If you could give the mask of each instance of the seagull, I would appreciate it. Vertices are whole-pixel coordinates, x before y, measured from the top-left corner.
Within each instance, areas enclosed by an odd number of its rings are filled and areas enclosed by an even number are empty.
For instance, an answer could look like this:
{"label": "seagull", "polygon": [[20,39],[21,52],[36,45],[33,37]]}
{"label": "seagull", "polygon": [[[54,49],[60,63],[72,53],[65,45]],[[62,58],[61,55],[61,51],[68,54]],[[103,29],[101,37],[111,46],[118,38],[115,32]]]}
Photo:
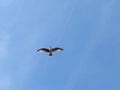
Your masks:
{"label": "seagull", "polygon": [[53,55],[52,52],[61,51],[63,51],[63,49],[58,47],[53,48],[51,47],[49,48],[41,48],[36,51],[41,52],[45,52],[49,53],[49,56],[52,56]]}

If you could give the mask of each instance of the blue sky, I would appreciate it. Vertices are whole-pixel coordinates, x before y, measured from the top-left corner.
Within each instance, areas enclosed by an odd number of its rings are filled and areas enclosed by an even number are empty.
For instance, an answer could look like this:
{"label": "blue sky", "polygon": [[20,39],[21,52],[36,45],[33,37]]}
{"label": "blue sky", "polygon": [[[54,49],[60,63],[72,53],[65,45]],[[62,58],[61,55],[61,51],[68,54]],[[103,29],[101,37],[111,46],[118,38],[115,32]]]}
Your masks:
{"label": "blue sky", "polygon": [[[120,11],[120,1],[118,0],[0,0],[0,90],[120,90],[120,55]],[[50,47],[48,46],[59,47],[65,48],[63,52],[58,52],[54,53],[53,57],[49,57],[47,53],[39,53],[35,51],[42,47]]]}

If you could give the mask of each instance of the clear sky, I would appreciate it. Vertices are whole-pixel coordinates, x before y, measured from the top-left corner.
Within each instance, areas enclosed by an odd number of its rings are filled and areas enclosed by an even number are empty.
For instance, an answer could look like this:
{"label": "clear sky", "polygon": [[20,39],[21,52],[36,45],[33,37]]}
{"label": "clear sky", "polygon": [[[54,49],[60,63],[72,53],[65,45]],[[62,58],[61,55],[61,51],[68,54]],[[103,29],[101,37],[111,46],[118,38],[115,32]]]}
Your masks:
{"label": "clear sky", "polygon": [[[0,90],[120,90],[120,0],[0,0]],[[44,47],[50,47],[48,46],[56,47],[60,47],[64,48],[64,52],[57,52],[50,58],[47,53],[39,53],[35,51],[38,49]]]}

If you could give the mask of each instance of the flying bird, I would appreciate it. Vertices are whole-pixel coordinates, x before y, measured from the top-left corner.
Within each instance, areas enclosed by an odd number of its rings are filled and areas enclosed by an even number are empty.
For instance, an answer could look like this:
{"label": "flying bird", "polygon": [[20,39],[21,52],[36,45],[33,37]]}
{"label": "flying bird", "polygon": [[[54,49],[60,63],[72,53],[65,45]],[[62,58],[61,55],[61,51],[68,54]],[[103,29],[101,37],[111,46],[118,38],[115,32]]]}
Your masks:
{"label": "flying bird", "polygon": [[49,47],[51,48],[41,48],[36,51],[41,52],[45,52],[49,53],[49,56],[52,56],[53,55],[52,52],[61,51],[64,49],[57,47],[53,48]]}

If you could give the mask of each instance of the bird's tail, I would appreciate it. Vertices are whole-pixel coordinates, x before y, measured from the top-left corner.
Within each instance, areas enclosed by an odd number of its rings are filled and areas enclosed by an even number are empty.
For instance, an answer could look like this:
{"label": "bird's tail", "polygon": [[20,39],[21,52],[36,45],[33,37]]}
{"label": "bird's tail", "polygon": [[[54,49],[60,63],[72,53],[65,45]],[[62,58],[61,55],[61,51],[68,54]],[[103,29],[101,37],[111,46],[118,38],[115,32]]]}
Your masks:
{"label": "bird's tail", "polygon": [[52,53],[49,53],[49,56],[52,56]]}

